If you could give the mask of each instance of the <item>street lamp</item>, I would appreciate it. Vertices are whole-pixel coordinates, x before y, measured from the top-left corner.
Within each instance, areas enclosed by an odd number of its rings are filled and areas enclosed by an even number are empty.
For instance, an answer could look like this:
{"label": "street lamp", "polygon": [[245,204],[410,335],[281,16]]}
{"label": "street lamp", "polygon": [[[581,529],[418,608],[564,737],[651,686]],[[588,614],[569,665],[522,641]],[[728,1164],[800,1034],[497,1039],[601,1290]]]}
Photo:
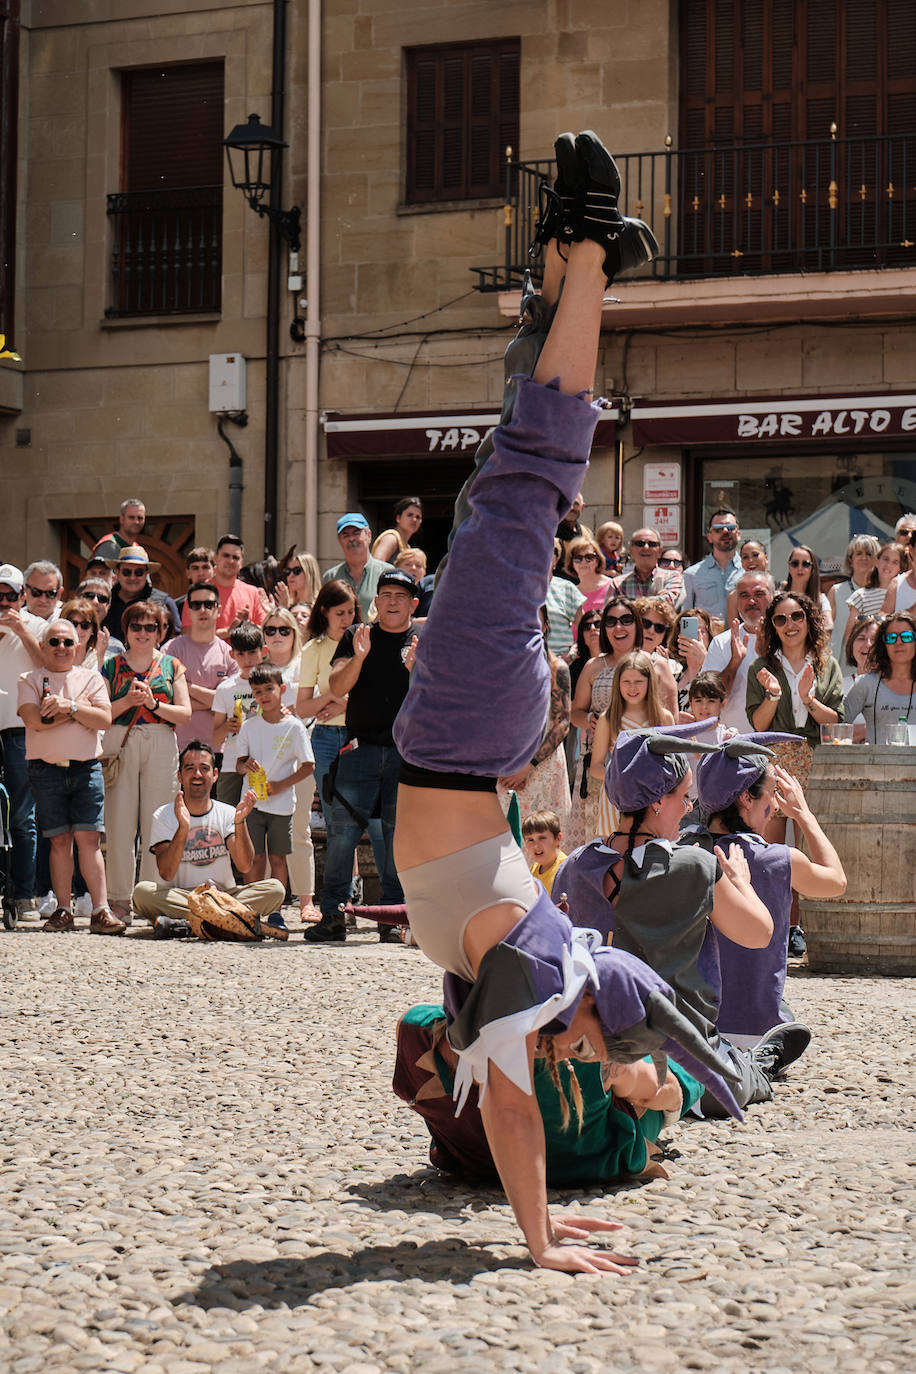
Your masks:
{"label": "street lamp", "polygon": [[[258,115],[251,113],[247,123],[237,125],[222,142],[226,150],[232,184],[243,192],[251,208],[261,217],[265,216],[275,225],[293,253],[298,253],[300,246],[300,208],[295,205],[285,212],[263,202],[271,187],[275,154],[289,145],[269,126],[263,126]],[[233,152],[237,157],[233,163]]]}

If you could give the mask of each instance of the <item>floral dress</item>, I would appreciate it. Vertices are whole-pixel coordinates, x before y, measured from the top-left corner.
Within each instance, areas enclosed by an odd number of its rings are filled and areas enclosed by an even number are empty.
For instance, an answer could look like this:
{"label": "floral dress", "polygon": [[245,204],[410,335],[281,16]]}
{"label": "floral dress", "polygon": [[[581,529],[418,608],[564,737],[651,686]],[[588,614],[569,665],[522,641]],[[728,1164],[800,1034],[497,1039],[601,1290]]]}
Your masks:
{"label": "floral dress", "polygon": [[[603,789],[598,781],[589,777],[586,759],[590,759],[592,734],[591,729],[583,734],[582,749],[577,763],[568,828],[564,835],[564,847],[568,853],[598,836],[598,812]],[[616,666],[605,657],[604,662],[593,679],[589,712],[597,715],[603,714],[610,702]]]}

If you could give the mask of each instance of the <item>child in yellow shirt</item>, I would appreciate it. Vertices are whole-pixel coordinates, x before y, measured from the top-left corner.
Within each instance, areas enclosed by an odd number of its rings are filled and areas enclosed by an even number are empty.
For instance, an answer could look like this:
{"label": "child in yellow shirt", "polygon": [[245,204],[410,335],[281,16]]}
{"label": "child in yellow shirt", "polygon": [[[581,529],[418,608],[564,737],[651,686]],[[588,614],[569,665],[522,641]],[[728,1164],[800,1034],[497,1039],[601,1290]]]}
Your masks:
{"label": "child in yellow shirt", "polygon": [[522,825],[523,840],[532,875],[541,882],[550,896],[555,875],[567,856],[558,846],[562,837],[559,818],[553,811],[544,810],[532,813],[525,818]]}

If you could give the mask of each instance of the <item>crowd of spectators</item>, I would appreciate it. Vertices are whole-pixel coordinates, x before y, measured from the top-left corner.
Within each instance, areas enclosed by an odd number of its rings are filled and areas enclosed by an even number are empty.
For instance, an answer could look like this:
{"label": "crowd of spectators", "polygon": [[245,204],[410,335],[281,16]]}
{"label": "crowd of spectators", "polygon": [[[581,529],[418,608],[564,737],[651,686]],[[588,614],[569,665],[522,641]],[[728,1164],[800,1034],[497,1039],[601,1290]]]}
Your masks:
{"label": "crowd of spectators", "polygon": [[[342,907],[356,890],[354,853],[364,830],[372,841],[384,905],[404,901],[391,850],[399,763],[391,728],[409,686],[413,657],[435,586],[424,551],[411,543],[422,526],[422,503],[410,496],[395,505],[393,524],[375,539],[362,512],[346,512],[335,524],[342,560],[321,574],[315,557],[292,547],[281,557],[246,564],[242,541],[234,533],[186,555],[187,589],[176,601],[156,584],[160,566],[142,544],[146,508],[135,498],[122,502],[117,529],[98,542],[80,583],[65,593],[60,570],[52,562],[0,566],[0,733],[13,839],[11,881],[20,911],[37,902],[52,932],[74,929],[74,914],[88,917],[93,933],[120,934],[138,913],[152,921],[181,911],[192,876],[253,895],[267,918],[292,894],[310,942],[346,938]],[[843,579],[823,590],[816,549],[793,545],[786,569],[770,569],[765,544],[742,536],[734,511],[713,510],[704,534],[709,553],[691,565],[651,527],[626,532],[613,521],[588,529],[581,494],[557,529],[553,569],[541,624],[553,687],[542,744],[525,769],[499,782],[506,807],[514,792],[522,815],[555,815],[568,851],[600,835],[612,824],[600,779],[619,729],[716,715],[725,734],[774,729],[795,739],[779,746],[779,763],[804,787],[823,725],[855,720],[858,738],[881,744],[886,726],[916,721],[916,557],[916,515],[901,516],[892,541],[857,534],[848,545]],[[317,894],[311,826],[326,831],[325,879]],[[786,818],[775,814],[766,838],[783,839]]]}

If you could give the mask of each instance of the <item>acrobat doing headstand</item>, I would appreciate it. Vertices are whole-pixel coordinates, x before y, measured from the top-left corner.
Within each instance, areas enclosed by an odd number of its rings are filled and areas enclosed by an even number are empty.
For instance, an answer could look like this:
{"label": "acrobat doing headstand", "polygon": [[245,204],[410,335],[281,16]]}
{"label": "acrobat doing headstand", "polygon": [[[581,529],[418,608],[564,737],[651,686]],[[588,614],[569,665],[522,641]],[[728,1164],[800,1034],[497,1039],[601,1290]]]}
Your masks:
{"label": "acrobat doing headstand", "polygon": [[[459,1110],[473,1082],[479,1084],[481,1111],[493,1160],[536,1264],[566,1270],[628,1272],[633,1260],[577,1243],[615,1224],[590,1218],[550,1219],[547,1208],[543,1125],[532,1089],[532,1067],[539,1040],[552,1038],[555,1057],[601,1062],[611,1082],[618,1066],[670,1052],[736,1115],[732,1070],[676,1010],[672,989],[637,958],[603,947],[596,932],[576,929],[537,885],[509,831],[496,795],[496,778],[513,772],[534,757],[547,714],[549,679],[537,614],[547,589],[555,529],[582,484],[600,407],[587,399],[593,386],[605,288],[620,271],[651,260],[656,247],[645,224],[619,216],[619,178],[613,160],[594,134],[562,135],[556,143],[559,178],[538,232],[548,248],[542,300],[529,303],[527,324],[507,354],[507,369],[529,374],[511,379],[504,415],[473,478],[416,656],[411,686],[394,728],[402,760],[394,852],[413,934],[424,953],[446,971],[444,995],[451,1044],[459,1057],[454,1081]],[[723,876],[750,910],[756,902],[741,858],[722,861]],[[512,588],[511,596],[492,598],[494,584]]]}

